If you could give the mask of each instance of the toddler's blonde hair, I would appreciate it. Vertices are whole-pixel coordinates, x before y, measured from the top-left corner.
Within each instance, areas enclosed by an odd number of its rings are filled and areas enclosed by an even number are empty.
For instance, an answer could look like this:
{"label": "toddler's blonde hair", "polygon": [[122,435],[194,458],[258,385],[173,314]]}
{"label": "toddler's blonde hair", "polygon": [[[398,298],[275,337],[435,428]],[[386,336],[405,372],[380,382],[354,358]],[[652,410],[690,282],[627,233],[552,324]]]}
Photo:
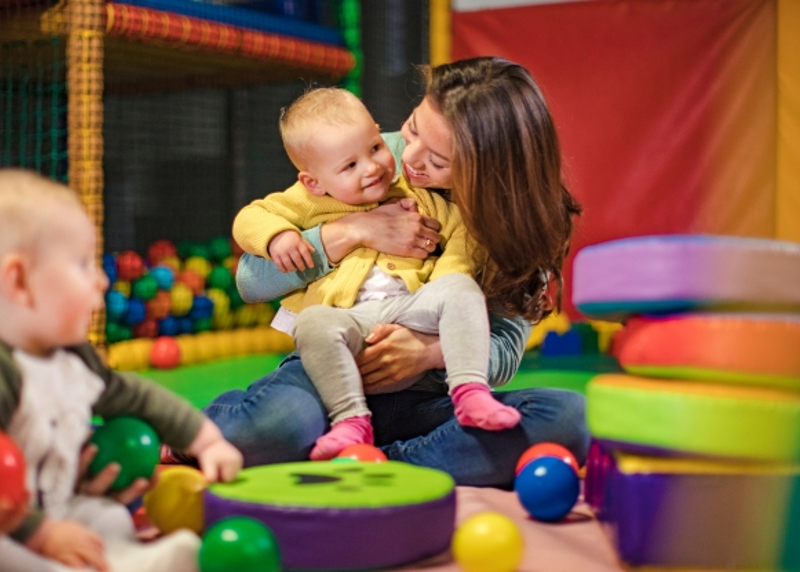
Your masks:
{"label": "toddler's blonde hair", "polygon": [[0,258],[13,251],[35,252],[47,235],[47,229],[52,222],[53,218],[59,216],[59,208],[71,206],[76,207],[85,212],[83,204],[75,192],[62,184],[29,170],[14,168],[0,169]]}
{"label": "toddler's blonde hair", "polygon": [[302,171],[307,169],[306,161],[308,145],[316,135],[315,126],[322,124],[331,125],[351,124],[355,122],[359,112],[369,113],[363,103],[353,94],[345,89],[329,87],[309,89],[289,106],[281,110],[279,125],[284,147],[290,159],[297,169]]}

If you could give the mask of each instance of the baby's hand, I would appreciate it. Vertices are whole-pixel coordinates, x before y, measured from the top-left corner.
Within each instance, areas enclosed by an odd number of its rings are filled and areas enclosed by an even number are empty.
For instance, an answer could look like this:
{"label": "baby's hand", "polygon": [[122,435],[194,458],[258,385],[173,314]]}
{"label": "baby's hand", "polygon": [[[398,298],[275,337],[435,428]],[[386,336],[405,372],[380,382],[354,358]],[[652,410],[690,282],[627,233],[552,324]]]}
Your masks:
{"label": "baby's hand", "polygon": [[31,539],[28,544],[29,548],[46,557],[73,568],[79,568],[92,567],[100,572],[106,572],[108,567],[104,557],[104,547],[101,538],[88,528],[78,523],[67,521],[45,521],[40,529]]}
{"label": "baby's hand", "polygon": [[197,458],[202,472],[207,482],[230,481],[235,479],[243,464],[243,456],[235,447],[225,440],[218,428],[211,420],[206,419],[194,440],[189,447],[188,452]]}
{"label": "baby's hand", "polygon": [[22,522],[28,510],[28,495],[26,494],[23,499],[16,502],[12,502],[8,500],[0,498],[0,534],[11,532],[17,528]]}
{"label": "baby's hand", "polygon": [[268,248],[268,252],[278,268],[283,273],[301,271],[314,266],[311,254],[315,251],[311,244],[307,241],[298,233],[292,230],[286,230],[274,236],[269,243]]}

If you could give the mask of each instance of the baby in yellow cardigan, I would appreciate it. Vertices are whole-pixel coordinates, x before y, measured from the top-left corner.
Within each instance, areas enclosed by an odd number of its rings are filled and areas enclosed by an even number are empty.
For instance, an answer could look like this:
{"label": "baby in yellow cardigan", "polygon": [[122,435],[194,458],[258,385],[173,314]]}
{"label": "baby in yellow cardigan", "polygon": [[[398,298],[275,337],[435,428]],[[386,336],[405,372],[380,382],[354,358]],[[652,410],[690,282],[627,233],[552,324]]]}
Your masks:
{"label": "baby in yellow cardigan", "polygon": [[234,221],[233,236],[246,252],[273,260],[281,271],[291,270],[301,262],[311,267],[311,248],[299,232],[356,212],[365,212],[392,198],[413,198],[421,214],[434,218],[441,224],[441,254],[423,260],[389,255],[361,246],[343,258],[334,271],[284,299],[273,325],[292,334],[304,367],[327,409],[333,429],[318,439],[310,455],[315,460],[332,458],[348,445],[375,442],[355,356],[364,348],[366,335],[379,323],[396,323],[425,334],[439,335],[447,372],[447,383],[459,423],[491,430],[509,429],[519,422],[519,412],[496,401],[490,394],[487,378],[489,355],[489,328],[486,301],[477,283],[471,278],[476,264],[468,251],[466,231],[456,206],[437,193],[411,187],[403,178],[395,180],[395,160],[365,106],[352,94],[339,88],[320,88],[305,93],[281,115],[281,132],[288,155],[299,171],[297,183],[282,193],[274,193],[243,208]]}

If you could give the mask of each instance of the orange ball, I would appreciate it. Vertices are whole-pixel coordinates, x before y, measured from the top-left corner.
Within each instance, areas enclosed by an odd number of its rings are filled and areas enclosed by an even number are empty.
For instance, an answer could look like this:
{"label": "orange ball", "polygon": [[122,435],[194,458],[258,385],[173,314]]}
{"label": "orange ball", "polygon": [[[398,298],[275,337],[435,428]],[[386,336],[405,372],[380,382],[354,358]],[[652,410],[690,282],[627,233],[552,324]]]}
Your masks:
{"label": "orange ball", "polygon": [[542,442],[528,448],[520,457],[516,465],[515,474],[519,474],[522,469],[531,461],[537,458],[544,456],[556,457],[568,464],[577,472],[579,471],[579,465],[574,455],[566,448],[558,444],[551,442]]}
{"label": "orange ball", "polygon": [[190,269],[186,269],[178,273],[177,282],[184,284],[189,287],[194,295],[197,296],[203,292],[205,288],[205,281],[203,277],[194,270]]}
{"label": "orange ball", "polygon": [[373,462],[378,463],[387,461],[388,459],[382,451],[373,445],[365,444],[355,444],[347,447],[340,452],[337,456],[337,458],[350,458],[364,462]]}

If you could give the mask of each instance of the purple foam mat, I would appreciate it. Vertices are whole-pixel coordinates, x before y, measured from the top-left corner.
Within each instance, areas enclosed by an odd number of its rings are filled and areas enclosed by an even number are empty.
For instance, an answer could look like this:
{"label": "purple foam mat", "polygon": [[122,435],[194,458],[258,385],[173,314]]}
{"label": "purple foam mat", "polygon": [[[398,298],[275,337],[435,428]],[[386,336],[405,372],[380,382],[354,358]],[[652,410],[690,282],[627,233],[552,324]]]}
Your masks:
{"label": "purple foam mat", "polygon": [[621,560],[633,566],[652,566],[725,569],[747,568],[800,570],[800,552],[794,548],[800,522],[800,476],[779,471],[760,473],[706,473],[622,472],[606,443],[593,442],[587,461],[585,497],[614,544]]}
{"label": "purple foam mat", "polygon": [[345,570],[392,567],[411,563],[440,554],[449,548],[455,523],[456,496],[454,492],[433,501],[421,504],[363,509],[284,507],[225,499],[205,491],[205,523],[207,527],[220,520],[232,516],[249,516],[261,521],[275,533],[281,552],[283,568],[302,570]]}

